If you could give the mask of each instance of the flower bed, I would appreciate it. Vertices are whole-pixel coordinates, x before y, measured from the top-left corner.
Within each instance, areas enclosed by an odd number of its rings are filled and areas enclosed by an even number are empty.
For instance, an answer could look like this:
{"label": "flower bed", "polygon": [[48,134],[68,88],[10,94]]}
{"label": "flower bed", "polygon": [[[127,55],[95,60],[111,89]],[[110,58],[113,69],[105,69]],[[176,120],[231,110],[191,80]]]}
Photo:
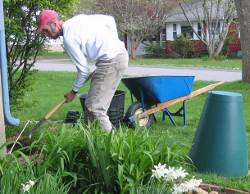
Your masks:
{"label": "flower bed", "polygon": [[204,183],[200,185],[200,188],[209,192],[209,191],[213,191],[217,192],[221,194],[249,194],[249,192],[244,191],[236,189],[224,187],[219,186],[210,184],[204,184]]}

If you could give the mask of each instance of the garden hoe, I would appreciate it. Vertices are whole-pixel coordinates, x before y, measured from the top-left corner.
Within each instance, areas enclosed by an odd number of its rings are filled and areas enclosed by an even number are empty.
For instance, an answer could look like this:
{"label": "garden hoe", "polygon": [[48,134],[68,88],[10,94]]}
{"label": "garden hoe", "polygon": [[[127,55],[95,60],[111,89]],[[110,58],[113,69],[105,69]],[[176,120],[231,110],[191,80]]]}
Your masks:
{"label": "garden hoe", "polygon": [[29,135],[29,139],[31,139],[33,133],[44,123],[59,109],[60,109],[62,105],[66,102],[66,98],[65,98],[57,105],[49,112],[32,128],[30,133]]}
{"label": "garden hoe", "polygon": [[[49,112],[32,128],[30,133],[28,137],[30,138],[28,139],[31,139],[34,132],[44,123],[59,109],[61,108],[64,103],[66,103],[66,99],[65,98],[57,105]],[[91,73],[90,73],[85,82],[86,83],[91,79],[94,73],[94,71]]]}

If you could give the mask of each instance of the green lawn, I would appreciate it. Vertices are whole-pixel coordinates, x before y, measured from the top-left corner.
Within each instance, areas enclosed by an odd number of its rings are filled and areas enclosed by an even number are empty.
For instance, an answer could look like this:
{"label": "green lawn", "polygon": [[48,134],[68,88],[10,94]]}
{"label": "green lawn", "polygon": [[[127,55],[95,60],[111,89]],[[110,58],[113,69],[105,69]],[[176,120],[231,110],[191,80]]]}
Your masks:
{"label": "green lawn", "polygon": [[237,70],[241,69],[242,64],[241,66],[242,61],[239,59],[220,59],[222,60],[216,59],[200,58],[180,59],[166,59],[148,58],[139,58],[135,60],[130,60],[130,64],[139,65],[160,65],[167,66],[186,67],[203,68],[222,69],[232,69]]}
{"label": "green lawn", "polygon": [[[74,73],[62,72],[40,72],[35,75],[34,91],[27,92],[24,101],[24,105],[21,110],[17,110],[12,114],[16,117],[20,118],[22,122],[20,126],[15,128],[13,127],[7,127],[6,131],[8,136],[22,129],[27,120],[39,120],[58,103],[63,99],[63,94],[69,91],[74,78]],[[183,127],[182,118],[177,118],[176,120],[178,127],[173,127],[168,119],[164,124],[161,120],[161,113],[156,114],[157,120],[158,120],[152,127],[151,132],[153,136],[158,137],[156,136],[166,135],[166,144],[173,144],[183,150],[187,155],[191,147],[192,142],[206,97],[206,95],[201,95],[192,99],[187,102],[187,128]],[[241,82],[235,82],[231,83],[228,83],[216,89],[243,93],[244,100],[244,108],[245,120],[248,137],[248,142],[250,142],[250,88],[250,84],[246,84]],[[242,189],[250,191],[250,177],[234,178],[226,178],[213,175],[206,175],[193,172],[196,177],[202,178],[204,182]],[[51,120],[63,120],[65,117],[68,110],[75,110],[82,112],[80,104],[79,98],[71,103],[66,104],[57,112],[52,116]],[[130,103],[130,98],[129,91],[125,88],[123,84],[120,84],[119,88],[126,91],[126,110]],[[194,89],[200,88],[211,83],[212,82],[205,82],[197,81],[194,85]],[[88,91],[88,84],[82,88],[80,93]],[[179,106],[177,105],[170,109],[173,110]],[[250,157],[250,151],[249,153],[249,159]],[[42,130],[42,126],[40,130]]]}
{"label": "green lawn", "polygon": [[[220,59],[210,59],[206,57],[198,58],[191,58],[179,59],[181,58],[176,59],[166,58],[142,58],[138,57],[138,58],[134,60],[130,59],[130,64],[133,65],[143,65],[158,66],[156,65],[165,66],[188,67],[201,68],[225,69],[227,69],[238,70],[242,68],[242,60],[240,59],[228,59],[224,58]],[[66,53],[60,52],[45,52],[38,56],[38,59],[60,59],[64,58],[65,59],[69,59]]]}

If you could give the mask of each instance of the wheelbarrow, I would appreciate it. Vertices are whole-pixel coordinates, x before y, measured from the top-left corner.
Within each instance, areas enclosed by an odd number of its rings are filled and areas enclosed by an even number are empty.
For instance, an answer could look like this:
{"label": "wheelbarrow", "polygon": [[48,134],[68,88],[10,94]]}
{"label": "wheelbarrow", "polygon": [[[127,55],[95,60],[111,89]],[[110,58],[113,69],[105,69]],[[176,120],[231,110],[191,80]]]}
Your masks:
{"label": "wheelbarrow", "polygon": [[[173,117],[175,116],[179,116],[183,117],[184,125],[186,127],[186,100],[206,92],[213,89],[217,86],[221,85],[225,82],[220,82],[213,84],[207,86],[192,92],[192,88],[195,76],[147,76],[145,77],[137,77],[123,78],[122,81],[125,85],[130,91],[132,104],[129,107],[125,115],[124,120],[126,124],[130,127],[135,128],[136,126],[145,127],[150,127],[156,119],[155,118],[154,113],[161,111],[163,112],[162,120],[166,120],[165,119],[167,115],[174,126],[176,124]],[[170,112],[168,108],[173,105],[182,102],[182,107],[175,112]],[[134,103],[134,97],[138,100]]]}

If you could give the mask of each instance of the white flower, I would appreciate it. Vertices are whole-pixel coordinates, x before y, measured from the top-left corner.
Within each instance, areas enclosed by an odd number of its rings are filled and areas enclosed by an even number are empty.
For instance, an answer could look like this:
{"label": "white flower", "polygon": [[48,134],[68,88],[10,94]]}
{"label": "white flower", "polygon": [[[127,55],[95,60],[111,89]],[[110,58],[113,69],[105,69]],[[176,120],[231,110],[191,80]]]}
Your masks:
{"label": "white flower", "polygon": [[30,180],[25,184],[21,184],[22,188],[23,189],[21,189],[23,193],[28,192],[30,191],[28,190],[32,189],[30,188],[34,186],[35,182],[31,180]]}
{"label": "white flower", "polygon": [[173,191],[172,194],[180,194],[186,192],[191,191],[196,188],[201,184],[202,180],[200,179],[196,179],[192,178],[191,180],[187,181],[185,181],[185,182],[178,185],[174,185]]}
{"label": "white flower", "polygon": [[163,164],[163,166],[160,162],[158,165],[154,165],[154,169],[152,171],[152,177],[154,177],[158,179],[160,179],[162,178],[167,181],[171,181],[175,180],[179,178],[184,178],[184,177],[189,174],[181,167],[177,169],[173,168],[175,167],[168,167],[167,169],[165,164]]}
{"label": "white flower", "polygon": [[174,167],[170,167],[166,170],[165,174],[166,173],[164,177],[165,180],[167,181],[171,181],[175,180],[179,178],[185,178],[188,173],[184,171],[186,170],[182,169],[182,167],[178,168],[180,169],[175,169]]}
{"label": "white flower", "polygon": [[29,180],[29,183],[28,181],[29,185],[34,186],[35,182],[36,181]]}
{"label": "white flower", "polygon": [[164,178],[165,176],[166,170],[166,166],[164,163],[163,166],[160,162],[158,165],[154,165],[154,169],[152,171],[152,177],[154,177],[158,179]]}

